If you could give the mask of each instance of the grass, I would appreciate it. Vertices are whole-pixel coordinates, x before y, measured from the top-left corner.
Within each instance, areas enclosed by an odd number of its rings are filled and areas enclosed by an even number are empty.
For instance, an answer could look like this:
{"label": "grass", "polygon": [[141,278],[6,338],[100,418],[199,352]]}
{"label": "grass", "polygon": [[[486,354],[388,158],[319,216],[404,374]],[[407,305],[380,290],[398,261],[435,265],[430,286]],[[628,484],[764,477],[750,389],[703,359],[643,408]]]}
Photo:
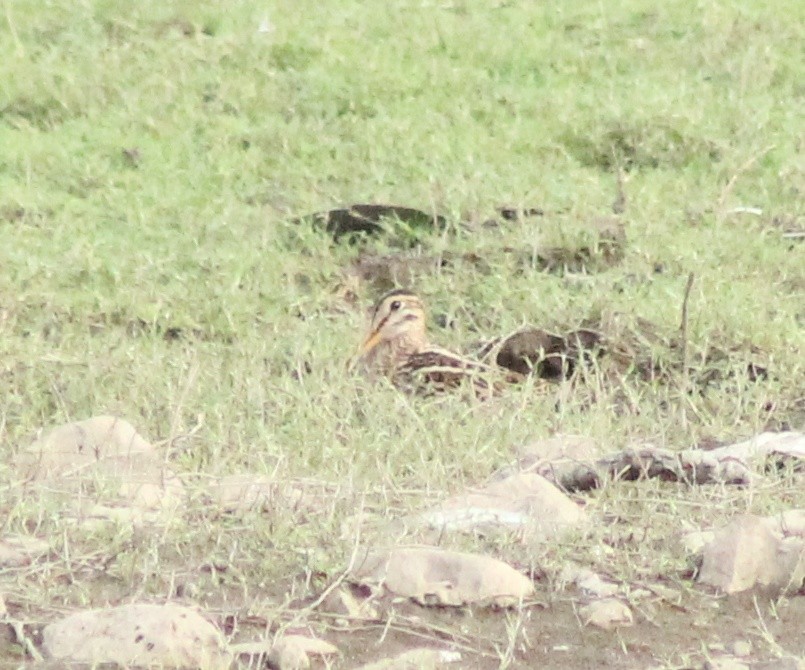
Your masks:
{"label": "grass", "polygon": [[[217,561],[231,567],[225,575],[204,573],[198,602],[247,607],[265,589],[277,603],[292,588],[303,594],[321,585],[296,576],[333,574],[352,549],[340,526],[365,496],[379,518],[392,517],[435,497],[478,483],[511,459],[513,446],[557,432],[588,434],[614,449],[633,439],[681,449],[707,438],[738,440],[765,428],[805,427],[802,400],[805,271],[801,242],[785,240],[782,231],[803,227],[801,3],[657,4],[547,3],[297,3],[293,8],[248,2],[113,3],[5,2],[0,20],[0,392],[0,474],[11,481],[11,459],[37,429],[106,412],[125,416],[153,441],[163,441],[173,465],[189,478],[243,471],[334,481],[341,493],[309,524],[272,514],[243,522],[199,506],[190,510],[201,534],[181,525],[158,537],[87,536],[64,525],[46,503],[8,502],[6,529],[53,536],[58,557],[75,543],[81,556],[103,549],[112,558],[106,580],[64,579],[52,591],[28,578],[15,587],[29,609],[98,604],[110,598],[166,597],[175,578]],[[456,399],[414,400],[343,374],[377,288],[346,276],[358,248],[333,244],[323,232],[292,221],[297,216],[355,202],[389,202],[439,212],[448,218],[448,232],[421,237],[421,253],[477,252],[487,264],[483,272],[461,263],[418,275],[415,287],[453,328],[433,326],[435,341],[455,347],[527,324],[567,331],[592,315],[621,313],[629,326],[647,318],[664,338],[677,336],[686,279],[693,271],[688,337],[694,356],[711,346],[736,350],[729,365],[738,370],[760,349],[771,375],[759,385],[727,380],[692,396],[679,383],[626,385],[639,412],[619,412],[614,394],[605,388],[591,407],[566,389],[558,411],[555,396],[527,387],[481,407]],[[587,273],[550,272],[513,264],[503,248],[538,249],[566,242],[612,212],[619,172],[625,176],[625,247],[622,262]],[[480,225],[501,204],[544,208],[545,218],[491,229]],[[777,509],[773,489],[747,503],[747,511],[768,513]],[[393,238],[366,241],[363,249],[376,254],[397,252]],[[626,484],[597,502],[619,509]],[[75,568],[65,559],[51,569],[63,576]],[[676,500],[680,492],[661,488],[649,494]],[[644,506],[637,509],[635,524],[649,524]],[[513,560],[515,548],[489,548]],[[801,492],[785,502],[803,506]]]}

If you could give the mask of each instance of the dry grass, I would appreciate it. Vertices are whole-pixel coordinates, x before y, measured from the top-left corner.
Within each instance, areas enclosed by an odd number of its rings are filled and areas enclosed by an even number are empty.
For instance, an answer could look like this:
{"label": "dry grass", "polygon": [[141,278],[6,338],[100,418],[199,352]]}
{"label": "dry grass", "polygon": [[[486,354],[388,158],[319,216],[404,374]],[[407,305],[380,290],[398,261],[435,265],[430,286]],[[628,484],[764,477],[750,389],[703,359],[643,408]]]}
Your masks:
{"label": "dry grass", "polygon": [[[349,520],[358,508],[371,514],[376,527],[441,496],[481,482],[512,458],[513,446],[558,432],[586,434],[615,449],[637,439],[672,448],[743,438],[766,428],[803,429],[803,256],[801,242],[782,235],[802,225],[801,100],[800,3],[657,6],[634,0],[626,4],[379,5],[351,2],[268,7],[243,0],[222,9],[213,3],[17,3],[5,4],[0,34],[7,55],[0,61],[0,426],[0,504],[3,532],[48,538],[48,559],[4,573],[0,589],[20,620],[46,621],[72,609],[122,600],[186,598],[221,614],[254,612],[276,626],[341,572],[355,543]],[[440,613],[423,628],[409,612],[361,634],[361,648],[385,634],[390,648],[407,645],[402,629],[478,652],[479,666],[583,665],[596,655],[579,649],[579,640],[617,667],[690,667],[726,623],[691,587],[685,559],[669,550],[667,539],[682,528],[714,525],[740,511],[764,514],[805,504],[800,480],[782,478],[753,490],[619,483],[598,490],[588,504],[611,521],[591,537],[544,548],[466,538],[448,541],[489,552],[545,576],[550,625],[538,609],[497,616]],[[456,348],[530,324],[562,332],[603,315],[638,333],[645,318],[664,341],[677,338],[687,278],[693,272],[685,337],[692,368],[713,348],[732,352],[719,368],[732,373],[693,393],[685,376],[651,384],[629,375],[613,386],[594,374],[583,384],[538,392],[530,385],[488,404],[467,404],[462,398],[414,399],[343,374],[377,287],[346,276],[360,248],[338,243],[293,217],[353,202],[393,202],[445,215],[447,231],[418,237],[415,254],[476,254],[484,264],[457,263],[418,270],[414,284],[432,306],[435,340]],[[164,530],[113,527],[91,532],[67,523],[45,495],[19,498],[12,493],[14,455],[39,428],[104,413],[124,415],[155,443],[196,492],[189,507]],[[635,631],[660,636],[655,648],[642,648],[639,636],[578,634],[569,594],[553,589],[552,569],[570,558],[631,584],[663,576],[684,592],[685,616],[650,612]],[[277,512],[237,518],[222,514],[204,499],[205,477],[242,471],[328,482],[335,490],[316,514],[302,520]],[[619,172],[625,175],[624,253],[617,263],[582,271],[528,264],[543,248],[586,243],[590,229],[612,213]],[[756,624],[763,653],[805,653],[795,636],[797,600],[736,610],[733,629]],[[492,228],[480,225],[502,204],[543,208],[546,216]],[[409,238],[393,235],[363,242],[364,253],[395,254]],[[769,378],[750,384],[741,371],[760,354]],[[690,619],[703,620],[701,636],[690,630]],[[506,248],[523,249],[518,262]]]}

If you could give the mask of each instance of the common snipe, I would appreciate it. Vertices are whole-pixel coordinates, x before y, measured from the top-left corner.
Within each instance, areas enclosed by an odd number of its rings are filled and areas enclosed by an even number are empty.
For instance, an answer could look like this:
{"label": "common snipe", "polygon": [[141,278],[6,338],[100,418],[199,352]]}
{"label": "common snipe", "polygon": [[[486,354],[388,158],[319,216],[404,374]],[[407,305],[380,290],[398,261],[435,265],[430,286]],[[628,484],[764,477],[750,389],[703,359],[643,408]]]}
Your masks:
{"label": "common snipe", "polygon": [[404,389],[429,392],[450,389],[469,382],[477,395],[486,396],[494,394],[504,382],[514,382],[523,380],[522,375],[485,364],[432,344],[427,339],[426,314],[423,302],[417,295],[407,289],[396,289],[384,295],[373,308],[369,330],[350,366],[362,364],[371,371],[389,377],[394,384]]}

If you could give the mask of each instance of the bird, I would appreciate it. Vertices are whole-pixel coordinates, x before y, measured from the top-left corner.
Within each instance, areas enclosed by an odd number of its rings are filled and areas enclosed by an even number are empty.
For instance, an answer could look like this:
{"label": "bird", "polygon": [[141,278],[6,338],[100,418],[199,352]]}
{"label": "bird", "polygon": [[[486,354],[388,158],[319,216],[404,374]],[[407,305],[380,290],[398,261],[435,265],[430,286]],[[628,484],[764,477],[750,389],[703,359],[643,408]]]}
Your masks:
{"label": "bird", "polygon": [[519,381],[524,377],[516,373],[509,373],[430,343],[428,338],[425,304],[418,295],[407,289],[395,289],[382,296],[372,309],[369,329],[350,363],[350,369],[362,365],[371,372],[387,377],[399,388],[425,394],[453,389],[469,382],[476,396],[487,397],[497,394],[503,382]]}

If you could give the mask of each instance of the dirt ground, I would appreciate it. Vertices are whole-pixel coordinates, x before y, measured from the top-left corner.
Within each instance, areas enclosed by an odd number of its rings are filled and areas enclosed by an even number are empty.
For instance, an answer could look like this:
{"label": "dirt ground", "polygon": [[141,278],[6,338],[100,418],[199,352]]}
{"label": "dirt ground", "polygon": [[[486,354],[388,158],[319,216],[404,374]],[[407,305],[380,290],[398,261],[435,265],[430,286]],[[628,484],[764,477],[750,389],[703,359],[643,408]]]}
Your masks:
{"label": "dirt ground", "polygon": [[[734,644],[749,642],[752,652],[741,660],[755,668],[784,668],[779,657],[781,648],[798,657],[805,656],[805,638],[802,634],[802,623],[805,619],[805,598],[775,599],[757,591],[724,598],[689,590],[680,604],[656,601],[635,608],[635,625],[610,632],[583,625],[578,615],[578,593],[551,594],[538,589],[536,600],[545,599],[526,608],[520,625],[515,614],[473,609],[425,608],[408,603],[395,604],[386,621],[351,626],[347,632],[334,626],[317,633],[340,648],[342,655],[332,667],[351,668],[420,647],[459,651],[462,659],[449,667],[485,670],[501,667],[509,645],[509,633],[519,625],[516,641],[510,657],[510,668],[564,668],[575,670],[598,668],[701,668],[708,658],[717,658],[734,650]],[[10,645],[12,634],[8,629],[0,639],[0,668],[39,668],[56,666],[30,662],[21,667]],[[239,636],[249,640],[260,634],[254,623],[245,619],[239,623]],[[313,667],[326,667],[314,660]],[[310,632],[305,626],[298,632]]]}
{"label": "dirt ground", "polygon": [[[768,594],[746,593],[736,596],[718,597],[692,592],[679,604],[657,601],[635,608],[635,625],[608,632],[581,623],[576,594],[568,593],[557,596],[537,591],[537,597],[546,599],[542,603],[529,607],[525,613],[508,668],[565,668],[575,670],[598,668],[701,668],[705,659],[729,653],[736,642],[750,642],[753,653],[743,661],[755,663],[776,661],[775,652],[781,648],[799,657],[805,656],[805,637],[802,633],[802,623],[805,619],[805,600],[801,597],[778,601],[771,600]],[[343,660],[337,666],[348,668],[423,646],[460,650],[461,660],[455,667],[484,670],[501,667],[501,655],[506,653],[509,632],[515,624],[515,615],[466,609],[427,609],[407,604],[394,609],[390,625],[382,623],[343,633],[332,631],[325,636],[343,651]]]}

